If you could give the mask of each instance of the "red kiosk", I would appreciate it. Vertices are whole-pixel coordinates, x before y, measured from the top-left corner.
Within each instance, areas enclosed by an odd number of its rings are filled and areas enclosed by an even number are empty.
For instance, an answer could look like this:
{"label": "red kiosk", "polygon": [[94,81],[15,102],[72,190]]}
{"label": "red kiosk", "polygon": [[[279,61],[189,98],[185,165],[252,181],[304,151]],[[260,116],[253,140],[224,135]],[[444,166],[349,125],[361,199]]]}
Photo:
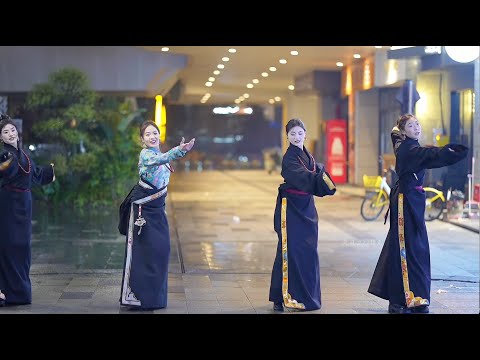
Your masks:
{"label": "red kiosk", "polygon": [[342,119],[326,120],[326,151],[327,153],[326,160],[327,158],[326,169],[331,176],[333,181],[337,184],[343,184],[347,182],[347,171],[346,167],[347,161],[347,121]]}

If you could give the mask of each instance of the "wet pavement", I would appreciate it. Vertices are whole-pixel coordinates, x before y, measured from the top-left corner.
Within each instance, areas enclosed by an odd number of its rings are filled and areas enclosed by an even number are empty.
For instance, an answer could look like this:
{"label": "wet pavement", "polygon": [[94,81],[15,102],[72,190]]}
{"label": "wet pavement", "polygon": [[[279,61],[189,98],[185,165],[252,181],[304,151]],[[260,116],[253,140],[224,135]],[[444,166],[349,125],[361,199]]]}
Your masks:
{"label": "wet pavement", "polygon": [[[273,229],[273,211],[281,176],[255,170],[232,171],[176,172],[172,177],[167,200],[167,213],[170,225],[171,246],[168,308],[152,312],[158,314],[272,314],[272,305],[268,300],[270,276],[277,244],[277,236]],[[34,208],[31,276],[33,291],[33,301],[31,305],[0,308],[0,313],[111,313],[133,314],[119,306],[119,298],[125,240],[117,231],[117,208],[113,212],[76,214],[60,211],[55,215],[43,209]],[[386,314],[388,302],[367,293],[367,288],[388,229],[381,219],[366,223],[359,214],[361,198],[352,193],[351,187],[339,185],[337,194],[332,197],[315,198],[319,217],[319,252],[321,272],[322,308],[316,311],[294,314]],[[479,314],[479,238],[478,233],[441,221],[427,222],[430,242],[432,270],[432,295],[431,314]]]}

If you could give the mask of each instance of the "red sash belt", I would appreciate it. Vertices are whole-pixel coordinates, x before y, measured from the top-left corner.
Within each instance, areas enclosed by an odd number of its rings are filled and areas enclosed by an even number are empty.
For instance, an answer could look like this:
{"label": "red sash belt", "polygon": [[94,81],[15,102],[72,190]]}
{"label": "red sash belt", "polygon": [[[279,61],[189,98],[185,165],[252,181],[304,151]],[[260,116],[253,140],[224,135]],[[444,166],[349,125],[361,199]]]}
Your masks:
{"label": "red sash belt", "polygon": [[289,193],[300,195],[309,195],[309,193],[294,189],[286,189],[285,191]]}
{"label": "red sash belt", "polygon": [[4,185],[3,188],[5,188],[11,191],[20,192],[30,192],[30,189],[24,189],[15,187],[7,184],[8,185]]}

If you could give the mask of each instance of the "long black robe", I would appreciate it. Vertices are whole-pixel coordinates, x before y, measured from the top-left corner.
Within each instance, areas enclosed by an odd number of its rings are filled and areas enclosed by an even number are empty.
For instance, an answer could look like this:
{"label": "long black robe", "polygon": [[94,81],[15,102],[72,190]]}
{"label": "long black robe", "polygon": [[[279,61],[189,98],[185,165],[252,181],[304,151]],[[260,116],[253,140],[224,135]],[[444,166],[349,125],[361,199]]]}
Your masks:
{"label": "long black robe", "polygon": [[54,172],[52,166],[43,167],[37,166],[24,152],[6,143],[3,149],[13,154],[10,159],[0,164],[0,290],[6,295],[6,304],[30,304],[32,300],[31,285],[29,274],[31,264],[32,200],[31,189],[33,185],[45,185],[53,182]]}
{"label": "long black robe", "polygon": [[437,168],[453,164],[465,158],[469,149],[459,144],[449,144],[442,147],[423,147],[415,140],[407,137],[403,141],[398,131],[394,130],[391,134],[396,160],[396,169],[399,179],[390,194],[390,228],[368,289],[369,293],[390,301],[391,304],[412,307],[430,304],[431,276],[429,243],[424,218],[426,199],[425,192],[422,187],[426,169]]}
{"label": "long black robe", "polygon": [[[152,189],[148,189],[137,184],[126,197],[120,209],[120,217],[119,232],[126,231],[126,242],[124,266],[123,271],[120,304],[136,309],[158,309],[167,307],[168,285],[168,270],[170,250],[170,244],[169,225],[165,210],[167,193],[167,187],[159,189],[144,179],[140,180]],[[147,222],[142,226],[138,226],[143,222],[137,222],[140,217]]]}
{"label": "long black robe", "polygon": [[314,201],[313,195],[321,197],[328,195],[333,195],[336,191],[336,187],[323,165],[315,163],[313,156],[303,146],[303,150],[291,144],[283,157],[281,174],[285,182],[279,186],[274,217],[274,228],[278,236],[277,252],[272,271],[269,300],[275,303],[283,302],[284,307],[303,310],[313,310],[321,308],[320,271],[319,259],[317,250],[318,240],[318,216]]}

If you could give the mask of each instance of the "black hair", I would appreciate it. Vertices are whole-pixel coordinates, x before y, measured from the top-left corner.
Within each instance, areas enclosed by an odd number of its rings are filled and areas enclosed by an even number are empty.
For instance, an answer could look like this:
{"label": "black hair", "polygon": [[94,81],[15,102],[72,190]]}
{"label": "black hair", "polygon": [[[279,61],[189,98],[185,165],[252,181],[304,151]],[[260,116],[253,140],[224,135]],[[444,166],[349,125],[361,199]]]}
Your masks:
{"label": "black hair", "polygon": [[298,118],[294,118],[290,120],[289,121],[286,126],[286,133],[288,136],[288,132],[293,128],[297,126],[301,127],[305,132],[306,130],[305,126],[302,120]]}
{"label": "black hair", "polygon": [[155,127],[160,134],[160,131],[156,123],[150,120],[143,122],[140,128],[140,135],[142,139],[144,134],[144,133],[147,127],[150,126],[150,125]]}
{"label": "black hair", "polygon": [[[0,133],[6,125],[10,125],[14,126],[18,134],[18,130],[17,126],[10,117],[6,114],[0,113]],[[20,142],[20,137],[19,136],[17,142],[17,146],[19,149],[21,145]]]}

